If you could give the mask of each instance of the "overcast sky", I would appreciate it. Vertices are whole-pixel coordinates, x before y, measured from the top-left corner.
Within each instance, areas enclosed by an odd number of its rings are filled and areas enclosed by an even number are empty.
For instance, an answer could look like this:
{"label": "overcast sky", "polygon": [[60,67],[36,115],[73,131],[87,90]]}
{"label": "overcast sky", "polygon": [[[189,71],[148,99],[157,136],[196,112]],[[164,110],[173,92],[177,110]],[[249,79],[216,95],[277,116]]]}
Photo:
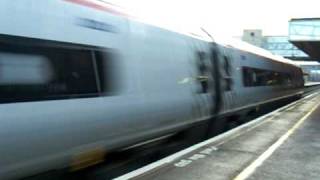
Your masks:
{"label": "overcast sky", "polygon": [[288,31],[288,22],[290,18],[320,17],[320,0],[234,0],[162,0],[105,0],[117,4],[130,10],[139,17],[142,17],[147,20],[178,29],[182,29],[186,31],[196,31],[199,27],[203,27],[208,31],[216,35],[237,36],[241,35],[243,29],[254,29],[258,28],[263,30],[263,35],[287,35]]}

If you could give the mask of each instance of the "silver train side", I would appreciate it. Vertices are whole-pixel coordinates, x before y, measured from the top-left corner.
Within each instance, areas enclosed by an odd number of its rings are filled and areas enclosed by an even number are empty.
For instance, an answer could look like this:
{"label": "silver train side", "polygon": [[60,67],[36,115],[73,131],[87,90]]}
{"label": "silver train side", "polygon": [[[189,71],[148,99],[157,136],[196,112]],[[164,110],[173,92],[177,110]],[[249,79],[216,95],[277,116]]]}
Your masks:
{"label": "silver train side", "polygon": [[[0,179],[9,179],[23,177],[54,169],[59,169],[74,165],[76,159],[91,152],[112,151],[130,146],[156,138],[186,130],[198,122],[210,123],[211,119],[219,122],[219,118],[244,114],[264,104],[303,94],[302,70],[278,57],[215,42],[170,31],[134,20],[105,9],[80,5],[71,0],[65,1],[50,0],[44,1],[29,0],[17,3],[7,0],[2,0],[0,4],[0,90],[0,115],[1,119],[0,134]],[[272,79],[260,79],[255,76],[273,73]]]}

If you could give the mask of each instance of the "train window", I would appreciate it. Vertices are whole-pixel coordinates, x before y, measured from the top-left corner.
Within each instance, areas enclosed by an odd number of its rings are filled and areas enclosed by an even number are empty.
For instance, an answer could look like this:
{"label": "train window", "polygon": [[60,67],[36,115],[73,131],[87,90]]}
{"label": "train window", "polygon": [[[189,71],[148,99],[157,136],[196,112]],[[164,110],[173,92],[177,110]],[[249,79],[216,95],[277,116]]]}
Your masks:
{"label": "train window", "polygon": [[244,86],[250,87],[251,86],[265,86],[284,85],[290,85],[291,83],[291,79],[289,74],[287,73],[279,72],[268,70],[261,69],[248,67],[243,67],[243,82]]}
{"label": "train window", "polygon": [[231,69],[229,59],[227,56],[224,56],[224,68],[227,75],[230,76],[231,74]]}
{"label": "train window", "polygon": [[101,92],[105,91],[103,65],[102,53],[95,50],[62,46],[57,46],[60,44],[55,44],[55,46],[49,46],[45,41],[42,43],[37,40],[37,43],[19,44],[15,44],[12,42],[0,42],[0,103],[44,100],[89,97],[98,96]]}
{"label": "train window", "polygon": [[209,87],[207,79],[203,77],[207,77],[208,75],[208,71],[207,66],[205,60],[206,60],[206,56],[205,52],[199,51],[198,53],[197,51],[197,56],[198,62],[197,60],[198,66],[198,78],[201,88],[200,92],[198,93],[207,93],[208,91],[208,87]]}

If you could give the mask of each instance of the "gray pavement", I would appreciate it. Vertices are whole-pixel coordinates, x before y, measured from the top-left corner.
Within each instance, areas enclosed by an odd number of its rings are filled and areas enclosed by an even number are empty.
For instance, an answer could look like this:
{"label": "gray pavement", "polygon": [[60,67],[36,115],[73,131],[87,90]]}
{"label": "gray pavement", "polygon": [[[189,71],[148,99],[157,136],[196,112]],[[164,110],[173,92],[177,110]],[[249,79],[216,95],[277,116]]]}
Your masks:
{"label": "gray pavement", "polygon": [[320,108],[318,107],[317,109],[292,135],[279,149],[277,149],[271,157],[265,161],[263,165],[258,168],[255,172],[249,179],[255,180],[256,179],[274,179],[281,180],[279,179],[302,180],[320,180]]}
{"label": "gray pavement", "polygon": [[[308,97],[285,109],[267,116],[262,121],[238,132],[227,136],[224,139],[213,142],[173,160],[152,168],[145,172],[129,179],[144,179],[167,180],[177,179],[178,180],[198,179],[205,180],[218,180],[233,179],[254,161],[291,128],[316,105],[320,102],[320,95],[319,93],[311,97]],[[259,167],[256,170],[248,179],[320,179],[320,117],[320,108],[318,108],[277,150]]]}

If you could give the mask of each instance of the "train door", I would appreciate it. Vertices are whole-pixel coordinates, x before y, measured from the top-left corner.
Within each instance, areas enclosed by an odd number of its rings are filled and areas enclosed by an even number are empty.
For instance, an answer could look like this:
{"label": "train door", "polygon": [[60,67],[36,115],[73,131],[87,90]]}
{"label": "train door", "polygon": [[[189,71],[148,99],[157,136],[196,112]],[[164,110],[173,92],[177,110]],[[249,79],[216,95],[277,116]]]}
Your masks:
{"label": "train door", "polygon": [[233,78],[232,76],[233,72],[233,68],[232,55],[230,49],[218,45],[214,43],[212,43],[211,58],[211,64],[213,64],[213,67],[211,73],[214,80],[213,87],[214,85],[213,93],[214,91],[214,96],[212,96],[212,100],[214,104],[215,108],[214,108],[212,113],[217,114],[221,112],[219,111],[225,111],[233,107],[234,106],[233,99],[234,94],[233,87]]}
{"label": "train door", "polygon": [[233,66],[231,50],[228,48],[223,48],[223,50],[221,50],[220,67],[220,71],[222,83],[221,87],[222,91],[222,105],[224,110],[228,110],[234,108],[236,104],[235,99],[235,92],[233,86]]}
{"label": "train door", "polygon": [[214,43],[212,43],[209,52],[200,51],[196,51],[197,73],[196,79],[199,85],[197,93],[199,97],[196,98],[204,102],[199,103],[201,111],[204,111],[204,107],[206,107],[206,111],[212,116],[216,115],[221,111],[225,110],[231,106],[233,101],[233,86],[231,56],[226,49],[221,47]]}
{"label": "train door", "polygon": [[195,80],[197,85],[196,94],[196,99],[198,112],[202,118],[203,117],[210,116],[212,105],[211,98],[210,100],[211,93],[210,89],[211,87],[211,83],[210,83],[212,78],[210,76],[211,67],[210,60],[210,54],[207,52],[203,50],[199,49],[197,49],[194,54],[196,66],[196,73]]}

